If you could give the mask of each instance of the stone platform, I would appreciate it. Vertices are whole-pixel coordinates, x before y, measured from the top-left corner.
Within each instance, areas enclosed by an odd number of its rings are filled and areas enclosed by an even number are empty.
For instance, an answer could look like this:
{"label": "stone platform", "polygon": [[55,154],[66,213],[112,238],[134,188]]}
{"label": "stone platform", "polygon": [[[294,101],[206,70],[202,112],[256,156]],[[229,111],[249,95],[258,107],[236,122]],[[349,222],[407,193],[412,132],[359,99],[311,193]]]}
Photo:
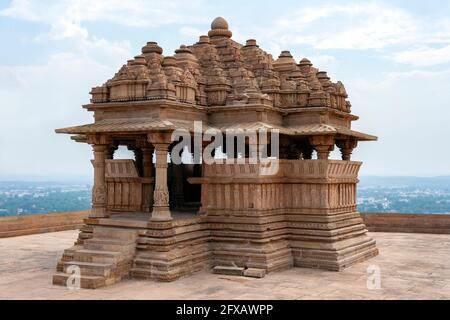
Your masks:
{"label": "stone platform", "polygon": [[[77,290],[70,290],[65,287],[52,285],[52,277],[55,265],[64,250],[76,240],[78,231],[64,231],[60,232],[0,239],[0,299],[450,299],[450,265],[447,260],[450,255],[450,235],[413,234],[403,233],[369,233],[377,242],[380,254],[372,259],[353,266],[339,273],[309,268],[295,268],[274,273],[262,279],[232,276],[217,275],[210,272],[199,272],[174,282],[159,282],[152,280],[124,280],[119,283],[94,290],[81,289]],[[381,274],[381,289],[370,290],[366,287],[368,266],[379,266]]]}

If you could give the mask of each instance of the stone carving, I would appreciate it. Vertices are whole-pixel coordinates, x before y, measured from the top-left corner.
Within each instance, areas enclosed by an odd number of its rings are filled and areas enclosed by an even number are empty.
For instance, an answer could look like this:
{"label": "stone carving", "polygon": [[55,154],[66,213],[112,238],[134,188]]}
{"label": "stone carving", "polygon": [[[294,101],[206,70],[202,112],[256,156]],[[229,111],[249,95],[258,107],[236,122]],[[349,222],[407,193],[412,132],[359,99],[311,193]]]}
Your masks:
{"label": "stone carving", "polygon": [[94,205],[99,204],[105,204],[106,199],[105,197],[106,193],[106,189],[104,187],[100,186],[94,186],[92,189],[92,201]]}
{"label": "stone carving", "polygon": [[[227,28],[227,23],[221,19],[213,22],[208,36],[201,36],[198,42],[190,46],[183,45],[175,51],[175,56],[162,57],[162,47],[155,42],[149,42],[142,49],[142,53],[121,67],[114,77],[101,86],[91,89],[92,102],[99,103],[111,101],[123,101],[141,99],[176,98],[190,104],[209,105],[242,104],[251,103],[242,97],[243,91],[250,86],[261,95],[267,93],[270,97],[266,103],[276,106],[303,107],[317,107],[326,106],[345,112],[351,112],[345,89],[341,82],[332,83],[326,72],[314,68],[309,60],[304,58],[297,64],[290,51],[283,51],[275,62],[271,55],[260,49],[255,39],[249,39],[244,47],[230,39],[232,34]],[[192,91],[181,87],[193,88]],[[226,97],[232,92],[232,96]]]}
{"label": "stone carving", "polygon": [[162,189],[158,189],[158,187],[156,188],[154,192],[154,206],[168,206],[169,204],[169,194],[167,190]]}

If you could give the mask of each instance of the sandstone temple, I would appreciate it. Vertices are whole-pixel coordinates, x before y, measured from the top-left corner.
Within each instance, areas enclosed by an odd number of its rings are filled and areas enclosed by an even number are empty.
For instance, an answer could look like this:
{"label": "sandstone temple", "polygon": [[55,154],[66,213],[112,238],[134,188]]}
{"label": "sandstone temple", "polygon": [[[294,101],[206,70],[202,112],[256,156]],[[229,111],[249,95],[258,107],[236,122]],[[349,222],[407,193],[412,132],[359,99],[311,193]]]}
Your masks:
{"label": "sandstone temple", "polygon": [[[200,270],[251,277],[263,277],[268,273],[293,267],[319,268],[338,271],[378,254],[375,242],[369,237],[356,205],[356,188],[361,162],[351,161],[351,155],[358,142],[377,140],[374,136],[352,130],[351,123],[359,118],[353,114],[342,82],[332,82],[325,71],[320,71],[307,59],[296,60],[289,51],[282,51],[277,60],[259,47],[256,40],[250,38],[244,45],[234,41],[226,21],[219,17],[212,22],[210,31],[191,46],[181,45],[174,55],[163,55],[163,49],[155,42],[148,42],[134,59],[128,60],[112,78],[91,90],[91,102],[83,107],[94,114],[94,123],[58,129],[57,133],[71,134],[74,141],[92,145],[94,174],[91,216],[86,220],[73,247],[66,249],[58,264],[52,283],[63,285],[79,269],[81,288],[95,288],[114,283],[126,277],[172,281]],[[221,147],[210,152],[213,157],[222,154],[222,161],[208,163],[195,155],[207,151],[208,140],[193,141],[209,130],[234,136],[233,140],[225,139]],[[194,160],[176,163],[172,152],[181,139],[174,141],[173,132],[181,129],[193,135],[188,147],[182,150],[183,160],[190,154]],[[134,153],[133,159],[113,159],[118,146],[125,146]],[[342,160],[332,160],[328,157],[335,146],[340,150]],[[238,153],[233,142],[239,140],[244,142],[245,151]],[[268,132],[265,139],[259,134],[256,139],[247,137],[248,132]],[[268,163],[276,163],[276,170],[264,171]],[[194,126],[201,122],[201,133]]]}

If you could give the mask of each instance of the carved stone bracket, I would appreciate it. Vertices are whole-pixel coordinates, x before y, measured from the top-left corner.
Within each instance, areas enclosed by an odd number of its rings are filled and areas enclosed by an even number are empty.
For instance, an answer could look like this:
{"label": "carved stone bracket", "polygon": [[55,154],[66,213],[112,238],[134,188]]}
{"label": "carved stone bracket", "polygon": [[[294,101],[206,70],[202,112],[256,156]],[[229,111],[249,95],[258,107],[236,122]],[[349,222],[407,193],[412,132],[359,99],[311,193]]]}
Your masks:
{"label": "carved stone bracket", "polygon": [[354,148],[356,148],[357,144],[357,140],[355,139],[348,139],[346,140],[338,140],[336,141],[336,145],[340,148],[342,159],[343,160],[347,161],[351,160],[351,155]]}

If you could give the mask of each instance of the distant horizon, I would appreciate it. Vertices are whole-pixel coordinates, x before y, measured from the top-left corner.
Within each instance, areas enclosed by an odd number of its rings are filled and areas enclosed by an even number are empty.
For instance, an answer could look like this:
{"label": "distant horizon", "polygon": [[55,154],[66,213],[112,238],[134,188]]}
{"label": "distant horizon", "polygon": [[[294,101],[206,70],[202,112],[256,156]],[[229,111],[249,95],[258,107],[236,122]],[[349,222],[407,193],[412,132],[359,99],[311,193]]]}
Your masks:
{"label": "distant horizon", "polygon": [[[39,175],[35,174],[0,174],[0,182],[88,182],[92,181],[94,175],[63,174],[43,174]],[[390,179],[395,178],[400,179],[404,178],[427,179],[437,179],[446,178],[450,179],[450,175],[446,174],[440,175],[427,176],[415,175],[377,175],[372,174],[368,175],[360,175],[359,177],[360,179],[369,178],[383,178]]]}

